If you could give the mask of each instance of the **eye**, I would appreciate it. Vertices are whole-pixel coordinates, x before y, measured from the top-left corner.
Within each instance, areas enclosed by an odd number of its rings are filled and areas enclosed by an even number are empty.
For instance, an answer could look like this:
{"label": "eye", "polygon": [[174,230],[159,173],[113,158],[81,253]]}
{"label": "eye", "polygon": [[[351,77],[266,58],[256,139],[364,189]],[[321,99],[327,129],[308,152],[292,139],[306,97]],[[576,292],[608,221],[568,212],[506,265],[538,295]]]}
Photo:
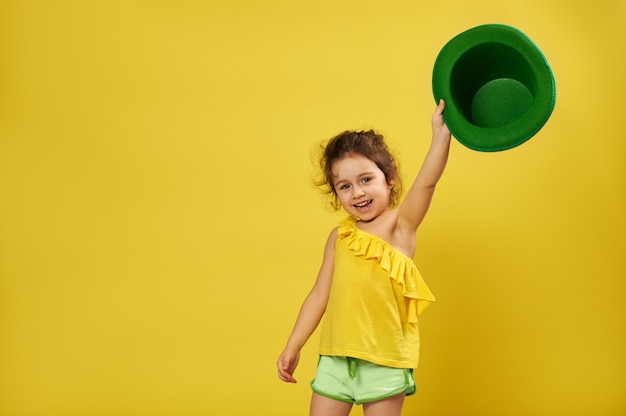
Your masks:
{"label": "eye", "polygon": [[361,182],[363,183],[367,183],[371,181],[371,178],[369,177],[366,177],[362,178]]}
{"label": "eye", "polygon": [[341,190],[345,190],[350,188],[350,185],[348,184],[342,184],[339,189]]}

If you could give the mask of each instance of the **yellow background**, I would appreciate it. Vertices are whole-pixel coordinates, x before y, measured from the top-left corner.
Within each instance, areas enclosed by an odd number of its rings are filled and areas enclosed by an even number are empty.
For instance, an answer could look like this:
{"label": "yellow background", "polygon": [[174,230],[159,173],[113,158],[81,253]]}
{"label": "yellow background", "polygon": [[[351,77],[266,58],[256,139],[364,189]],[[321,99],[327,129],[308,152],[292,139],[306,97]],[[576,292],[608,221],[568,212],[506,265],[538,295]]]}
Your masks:
{"label": "yellow background", "polygon": [[537,136],[518,148],[494,154],[474,152],[453,141],[449,165],[420,235],[416,263],[439,300],[422,315],[422,363],[417,375],[419,394],[406,402],[405,415],[626,415],[625,188],[625,93],[626,8],[624,1],[369,1],[5,1],[0,4],[0,412],[2,416],[131,415],[306,415],[316,357],[316,334],[304,349],[296,386],[278,382],[274,363],[291,329],[296,313],[316,274],[326,235],[342,215],[325,211],[325,200],[311,185],[311,154],[318,142],[345,129],[377,128],[398,153],[405,182],[412,180],[428,147],[434,102],[430,88],[432,65],[441,47],[457,33],[483,23],[505,23],[521,29],[538,44],[550,62],[557,80],[557,105],[551,118]]}

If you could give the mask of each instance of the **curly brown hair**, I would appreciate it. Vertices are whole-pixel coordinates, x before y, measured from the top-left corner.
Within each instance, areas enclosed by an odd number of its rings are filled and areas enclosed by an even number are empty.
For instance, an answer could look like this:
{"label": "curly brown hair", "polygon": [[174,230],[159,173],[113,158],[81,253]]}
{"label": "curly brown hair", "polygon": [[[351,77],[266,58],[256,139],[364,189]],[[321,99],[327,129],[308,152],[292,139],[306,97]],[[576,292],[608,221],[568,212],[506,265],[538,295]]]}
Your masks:
{"label": "curly brown hair", "polygon": [[320,179],[315,184],[331,197],[331,206],[334,210],[338,210],[342,207],[333,184],[333,175],[331,170],[334,163],[349,154],[359,154],[373,161],[384,174],[388,184],[393,185],[390,191],[390,203],[392,207],[397,205],[402,191],[402,186],[395,158],[389,150],[382,135],[372,130],[366,131],[344,131],[321,145],[319,160],[319,165],[321,169]]}

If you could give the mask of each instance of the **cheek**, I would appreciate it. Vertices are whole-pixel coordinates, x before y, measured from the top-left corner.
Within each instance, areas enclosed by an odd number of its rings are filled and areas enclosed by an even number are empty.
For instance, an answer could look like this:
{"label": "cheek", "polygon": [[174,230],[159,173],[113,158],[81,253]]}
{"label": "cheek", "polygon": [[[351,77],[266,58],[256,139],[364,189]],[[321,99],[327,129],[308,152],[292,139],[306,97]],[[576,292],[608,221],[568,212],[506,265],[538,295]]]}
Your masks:
{"label": "cheek", "polygon": [[344,193],[340,193],[338,196],[338,199],[341,205],[345,208],[352,206],[352,200],[351,196]]}

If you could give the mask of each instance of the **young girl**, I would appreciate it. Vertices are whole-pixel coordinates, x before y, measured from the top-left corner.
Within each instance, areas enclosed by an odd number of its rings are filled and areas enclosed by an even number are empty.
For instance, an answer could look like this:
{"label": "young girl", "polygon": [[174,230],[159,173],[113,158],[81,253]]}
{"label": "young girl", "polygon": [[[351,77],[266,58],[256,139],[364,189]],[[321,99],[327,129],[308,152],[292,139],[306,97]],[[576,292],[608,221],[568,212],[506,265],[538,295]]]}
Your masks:
{"label": "young girl", "polygon": [[417,367],[419,354],[418,315],[434,298],[421,277],[413,261],[416,245],[416,231],[428,210],[436,185],[444,170],[448,156],[451,136],[442,116],[445,104],[441,99],[432,118],[432,142],[421,169],[402,203],[397,205],[401,189],[397,167],[381,136],[373,132],[345,132],[331,139],[325,148],[321,163],[325,176],[324,183],[349,216],[331,231],[326,244],[322,264],[315,283],[302,306],[293,330],[277,363],[279,379],[295,384],[293,375],[300,357],[300,350],[326,314],[320,335],[319,360],[316,376],[311,383],[313,393],[310,408],[310,416],[348,416],[353,404],[363,404],[364,416],[387,415],[400,415],[405,396],[416,393],[412,370]]}

